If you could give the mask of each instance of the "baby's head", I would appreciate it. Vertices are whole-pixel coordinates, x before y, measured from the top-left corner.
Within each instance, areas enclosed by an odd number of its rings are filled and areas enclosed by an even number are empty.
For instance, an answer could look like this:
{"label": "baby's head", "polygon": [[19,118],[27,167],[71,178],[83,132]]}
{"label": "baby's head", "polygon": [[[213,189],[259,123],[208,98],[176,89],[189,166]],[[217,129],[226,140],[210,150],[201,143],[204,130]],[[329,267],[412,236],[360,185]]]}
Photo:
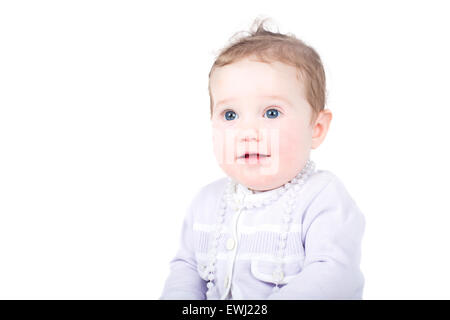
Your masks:
{"label": "baby's head", "polygon": [[209,74],[210,109],[213,132],[214,152],[221,168],[230,177],[253,190],[264,191],[280,187],[296,176],[304,166],[309,157],[311,149],[317,148],[325,138],[332,118],[331,111],[324,109],[326,91],[324,70],[319,56],[316,51],[292,35],[285,35],[264,30],[264,19],[257,27],[256,31],[222,49],[215,61]]}

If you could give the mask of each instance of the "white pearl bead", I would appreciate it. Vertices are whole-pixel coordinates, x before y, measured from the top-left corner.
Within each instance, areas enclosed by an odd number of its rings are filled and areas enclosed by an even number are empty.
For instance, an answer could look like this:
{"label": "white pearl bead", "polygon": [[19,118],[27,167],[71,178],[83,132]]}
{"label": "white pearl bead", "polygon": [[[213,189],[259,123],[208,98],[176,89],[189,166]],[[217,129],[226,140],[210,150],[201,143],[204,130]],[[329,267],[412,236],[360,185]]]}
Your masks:
{"label": "white pearl bead", "polygon": [[207,284],[207,288],[210,289],[211,289],[215,286],[214,285],[212,282],[208,282]]}

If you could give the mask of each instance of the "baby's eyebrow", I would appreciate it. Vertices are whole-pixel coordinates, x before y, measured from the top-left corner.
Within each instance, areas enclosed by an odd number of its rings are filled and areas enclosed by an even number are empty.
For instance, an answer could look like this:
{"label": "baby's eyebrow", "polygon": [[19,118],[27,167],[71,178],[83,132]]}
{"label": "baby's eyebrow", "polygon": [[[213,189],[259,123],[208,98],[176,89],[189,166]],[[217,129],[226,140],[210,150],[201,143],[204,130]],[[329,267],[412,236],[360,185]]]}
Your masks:
{"label": "baby's eyebrow", "polygon": [[226,104],[236,99],[230,98],[228,99],[224,99],[217,102],[216,105]]}
{"label": "baby's eyebrow", "polygon": [[[265,95],[260,97],[264,98],[273,99],[282,101],[290,105],[292,105],[290,101],[284,97],[279,95]],[[219,106],[217,105],[227,104],[235,100],[235,98],[228,98],[226,99],[225,99],[218,101],[216,105]]]}
{"label": "baby's eyebrow", "polygon": [[271,99],[280,100],[290,105],[291,105],[291,102],[286,98],[282,96],[276,95],[267,95],[262,97]]}

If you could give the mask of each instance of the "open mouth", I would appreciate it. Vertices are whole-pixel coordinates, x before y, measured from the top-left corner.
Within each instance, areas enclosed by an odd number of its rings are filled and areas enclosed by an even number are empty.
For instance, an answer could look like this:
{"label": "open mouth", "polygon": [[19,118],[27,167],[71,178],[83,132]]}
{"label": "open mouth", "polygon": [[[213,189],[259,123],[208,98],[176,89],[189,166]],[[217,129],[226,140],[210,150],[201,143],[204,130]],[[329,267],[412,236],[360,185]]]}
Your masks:
{"label": "open mouth", "polygon": [[245,157],[245,159],[256,158],[254,159],[265,158],[270,157],[270,155],[255,153],[246,153],[244,154],[239,157],[240,159],[244,159]]}

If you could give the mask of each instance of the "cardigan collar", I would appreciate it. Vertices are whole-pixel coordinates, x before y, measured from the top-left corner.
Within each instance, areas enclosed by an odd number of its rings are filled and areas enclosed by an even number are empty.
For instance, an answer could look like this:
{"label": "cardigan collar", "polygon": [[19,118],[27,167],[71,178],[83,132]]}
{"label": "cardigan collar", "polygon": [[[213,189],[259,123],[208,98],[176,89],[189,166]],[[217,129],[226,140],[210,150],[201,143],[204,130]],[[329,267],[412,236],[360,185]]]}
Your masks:
{"label": "cardigan collar", "polygon": [[229,188],[227,188],[229,194],[226,198],[233,203],[235,207],[245,206],[249,208],[267,205],[275,201],[290,189],[298,190],[299,186],[297,184],[300,182],[304,183],[304,180],[315,171],[315,163],[308,159],[303,169],[290,181],[281,186],[271,190],[260,192],[254,192],[247,187],[236,181],[230,178],[229,181],[231,184]]}

